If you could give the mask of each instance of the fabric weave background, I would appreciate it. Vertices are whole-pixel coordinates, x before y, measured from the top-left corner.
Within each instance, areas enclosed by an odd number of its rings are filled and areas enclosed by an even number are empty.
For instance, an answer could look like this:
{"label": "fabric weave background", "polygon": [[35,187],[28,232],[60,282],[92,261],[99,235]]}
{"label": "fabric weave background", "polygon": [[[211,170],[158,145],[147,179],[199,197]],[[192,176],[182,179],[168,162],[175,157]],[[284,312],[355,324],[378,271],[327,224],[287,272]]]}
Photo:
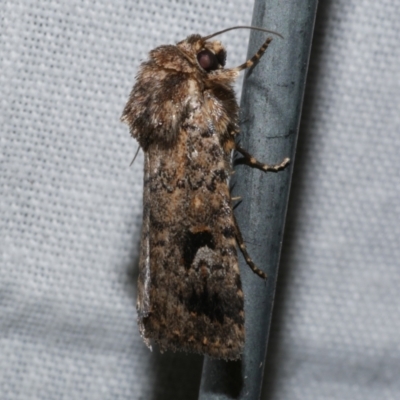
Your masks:
{"label": "fabric weave background", "polygon": [[[150,353],[140,339],[135,319],[136,278],[142,203],[142,153],[131,168],[128,167],[137,146],[118,119],[130,92],[138,66],[151,48],[180,40],[192,33],[208,34],[225,27],[251,23],[253,2],[247,0],[187,2],[173,1],[22,1],[0,2],[0,85],[1,89],[0,136],[0,399],[196,399],[201,371],[201,356]],[[400,301],[400,174],[397,162],[400,151],[400,4],[395,0],[374,1],[327,0],[319,7],[292,189],[266,371],[264,399],[365,399],[400,399]],[[228,49],[228,65],[239,65],[246,57],[248,31],[235,31],[220,38]]]}

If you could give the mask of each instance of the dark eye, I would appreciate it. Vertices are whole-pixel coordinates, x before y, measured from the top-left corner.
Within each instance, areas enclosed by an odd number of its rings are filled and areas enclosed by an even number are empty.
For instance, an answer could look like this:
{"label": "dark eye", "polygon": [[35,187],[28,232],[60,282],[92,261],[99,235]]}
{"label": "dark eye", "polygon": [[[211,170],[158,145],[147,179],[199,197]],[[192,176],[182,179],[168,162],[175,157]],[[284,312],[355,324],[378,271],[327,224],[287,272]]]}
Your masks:
{"label": "dark eye", "polygon": [[197,59],[200,65],[204,70],[209,71],[210,71],[218,69],[219,64],[219,60],[215,54],[208,50],[203,50],[197,54]]}

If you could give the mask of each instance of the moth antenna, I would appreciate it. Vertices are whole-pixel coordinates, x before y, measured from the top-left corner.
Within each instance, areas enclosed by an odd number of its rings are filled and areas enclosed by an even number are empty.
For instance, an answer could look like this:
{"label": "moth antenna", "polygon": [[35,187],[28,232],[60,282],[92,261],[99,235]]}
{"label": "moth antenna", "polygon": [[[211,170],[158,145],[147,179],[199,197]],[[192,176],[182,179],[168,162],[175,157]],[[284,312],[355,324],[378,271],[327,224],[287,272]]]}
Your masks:
{"label": "moth antenna", "polygon": [[141,147],[139,145],[138,148],[134,156],[134,157],[131,162],[129,166],[133,166],[132,165],[134,162],[138,154]]}
{"label": "moth antenna", "polygon": [[217,32],[207,36],[203,37],[202,38],[203,41],[206,41],[216,36],[229,31],[239,29],[248,29],[260,31],[276,35],[284,39],[282,35],[275,31],[269,30],[263,28],[250,26],[234,26],[236,27],[231,27]]}

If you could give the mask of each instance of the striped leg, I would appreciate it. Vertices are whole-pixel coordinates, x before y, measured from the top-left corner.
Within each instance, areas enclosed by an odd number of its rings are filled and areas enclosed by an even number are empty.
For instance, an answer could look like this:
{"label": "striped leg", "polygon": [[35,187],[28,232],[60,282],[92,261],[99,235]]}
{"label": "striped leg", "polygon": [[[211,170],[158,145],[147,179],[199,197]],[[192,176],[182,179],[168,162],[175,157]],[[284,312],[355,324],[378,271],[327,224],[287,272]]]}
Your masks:
{"label": "striped leg", "polygon": [[[283,169],[289,164],[290,160],[289,158],[285,158],[281,163],[274,165],[270,165],[264,164],[255,159],[253,156],[236,144],[235,148],[238,152],[244,156],[245,160],[249,165],[260,169],[264,171],[271,171],[276,172]],[[234,222],[236,231],[236,239],[240,249],[246,261],[246,262],[253,272],[262,278],[267,280],[267,275],[255,265],[250,256],[245,245],[241,232],[236,220],[235,216],[233,215]]]}
{"label": "striped leg", "polygon": [[249,153],[238,145],[236,143],[235,148],[235,150],[242,154],[244,158],[246,163],[247,163],[251,166],[262,170],[266,172],[269,171],[277,172],[283,169],[289,164],[290,160],[290,159],[286,157],[282,162],[278,164],[272,165],[265,164],[260,162],[256,159]]}
{"label": "striped leg", "polygon": [[268,47],[270,43],[272,40],[272,38],[268,37],[264,43],[253,57],[241,65],[233,69],[233,70],[238,71],[238,72],[243,70],[249,68],[254,65],[254,63],[260,59]]}
{"label": "striped leg", "polygon": [[260,269],[257,267],[251,258],[248,252],[241,233],[235,217],[233,214],[233,219],[235,227],[236,233],[236,239],[240,249],[244,257],[246,262],[252,271],[263,279],[267,279],[267,275]]}

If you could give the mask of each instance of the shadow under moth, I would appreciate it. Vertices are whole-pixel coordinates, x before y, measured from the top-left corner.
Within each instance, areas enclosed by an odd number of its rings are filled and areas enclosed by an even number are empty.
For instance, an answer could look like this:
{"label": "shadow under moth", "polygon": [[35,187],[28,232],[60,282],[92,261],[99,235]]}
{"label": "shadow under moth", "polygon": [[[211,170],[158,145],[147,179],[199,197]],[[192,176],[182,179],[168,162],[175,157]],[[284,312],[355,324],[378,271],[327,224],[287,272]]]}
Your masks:
{"label": "shadow under moth", "polygon": [[161,352],[168,349],[206,354],[214,358],[234,360],[240,358],[245,341],[244,316],[244,296],[241,285],[236,246],[238,244],[250,268],[261,278],[266,278],[265,273],[258,269],[250,258],[234,216],[229,186],[229,178],[232,172],[231,154],[234,149],[243,155],[248,164],[266,171],[278,171],[290,163],[288,158],[276,165],[262,164],[234,142],[239,132],[238,119],[239,109],[232,86],[240,71],[250,67],[263,55],[272,39],[268,38],[253,57],[236,68],[225,68],[226,52],[220,41],[209,41],[212,37],[232,29],[247,28],[274,33],[260,28],[246,27],[233,27],[205,37],[195,34],[174,45],[163,45],[150,51],[148,60],[141,65],[136,81],[122,115],[121,120],[129,125],[131,133],[144,151],[144,169],[143,220],[139,269],[137,309],[139,329],[146,344],[151,348],[151,340],[159,345]]}

